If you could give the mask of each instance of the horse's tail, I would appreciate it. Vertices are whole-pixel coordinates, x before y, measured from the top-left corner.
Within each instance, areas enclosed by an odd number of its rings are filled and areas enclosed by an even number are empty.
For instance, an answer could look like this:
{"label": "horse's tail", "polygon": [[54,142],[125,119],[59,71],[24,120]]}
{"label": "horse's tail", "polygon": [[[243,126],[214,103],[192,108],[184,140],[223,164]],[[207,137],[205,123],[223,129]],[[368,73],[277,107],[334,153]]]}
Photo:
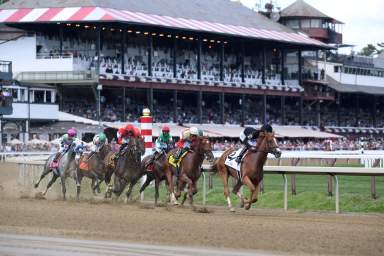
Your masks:
{"label": "horse's tail", "polygon": [[220,159],[220,157],[216,157],[216,159],[215,157],[212,165],[210,168],[210,172],[214,174],[217,173],[218,169],[217,166]]}

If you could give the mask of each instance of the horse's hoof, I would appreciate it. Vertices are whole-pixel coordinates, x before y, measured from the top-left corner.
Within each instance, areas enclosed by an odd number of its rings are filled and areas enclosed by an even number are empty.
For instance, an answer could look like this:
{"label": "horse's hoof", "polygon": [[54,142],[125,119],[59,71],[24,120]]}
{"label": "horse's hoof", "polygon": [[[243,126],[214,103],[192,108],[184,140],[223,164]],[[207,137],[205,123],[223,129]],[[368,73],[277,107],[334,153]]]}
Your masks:
{"label": "horse's hoof", "polygon": [[35,189],[38,188],[38,184],[34,184],[34,187]]}
{"label": "horse's hoof", "polygon": [[244,208],[245,210],[249,210],[251,208],[251,204],[247,204]]}
{"label": "horse's hoof", "polygon": [[230,212],[235,212],[236,211],[234,207],[231,207],[230,210]]}

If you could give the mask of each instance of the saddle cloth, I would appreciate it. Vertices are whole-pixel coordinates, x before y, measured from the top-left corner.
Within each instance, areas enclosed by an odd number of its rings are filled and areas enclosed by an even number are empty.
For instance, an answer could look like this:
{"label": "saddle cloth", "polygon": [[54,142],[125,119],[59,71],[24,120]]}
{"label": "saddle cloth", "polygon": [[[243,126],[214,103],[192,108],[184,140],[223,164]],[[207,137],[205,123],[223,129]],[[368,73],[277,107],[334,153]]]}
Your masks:
{"label": "saddle cloth", "polygon": [[89,171],[89,167],[88,162],[89,154],[87,153],[85,153],[81,155],[79,162],[79,167],[80,169],[85,171]]}
{"label": "saddle cloth", "polygon": [[185,151],[181,156],[179,159],[180,160],[175,160],[174,156],[173,155],[173,154],[170,156],[168,160],[169,164],[171,164],[173,167],[178,168],[179,168],[181,162],[186,155],[189,151]]}
{"label": "saddle cloth", "polygon": [[[233,152],[229,155],[227,157],[225,161],[225,165],[234,169],[240,172],[241,164],[237,163],[236,159],[239,155],[242,149],[242,148],[239,149]],[[242,159],[247,155],[248,151],[243,155]]]}

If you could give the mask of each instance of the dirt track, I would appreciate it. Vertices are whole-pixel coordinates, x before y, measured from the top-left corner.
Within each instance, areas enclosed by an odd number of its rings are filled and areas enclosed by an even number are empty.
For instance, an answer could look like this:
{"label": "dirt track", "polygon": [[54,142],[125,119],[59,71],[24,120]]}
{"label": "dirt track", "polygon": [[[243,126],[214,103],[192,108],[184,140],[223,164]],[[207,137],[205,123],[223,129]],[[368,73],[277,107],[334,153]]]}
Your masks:
{"label": "dirt track", "polygon": [[78,238],[129,241],[142,243],[205,247],[251,249],[295,255],[317,254],[334,255],[384,255],[384,215],[343,214],[339,215],[331,213],[299,213],[291,211],[287,213],[280,210],[253,209],[248,212],[241,210],[234,214],[223,208],[208,208],[209,213],[192,212],[189,208],[168,208],[164,207],[154,208],[149,205],[140,203],[129,205],[121,203],[112,203],[89,199],[79,203],[70,200],[66,202],[54,199],[40,200],[24,196],[20,199],[20,194],[15,191],[17,174],[13,166],[7,165],[0,165],[0,188],[2,196],[0,196],[0,233],[10,233],[74,237]]}

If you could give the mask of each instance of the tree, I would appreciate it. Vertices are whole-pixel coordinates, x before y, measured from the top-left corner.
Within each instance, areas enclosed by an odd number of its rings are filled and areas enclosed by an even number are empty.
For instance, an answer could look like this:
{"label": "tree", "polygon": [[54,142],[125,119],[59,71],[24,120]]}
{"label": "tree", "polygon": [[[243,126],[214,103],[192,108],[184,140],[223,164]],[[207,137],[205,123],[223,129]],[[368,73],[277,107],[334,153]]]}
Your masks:
{"label": "tree", "polygon": [[375,54],[377,49],[376,48],[374,45],[370,44],[369,44],[363,48],[362,49],[359,53],[359,55],[367,56],[371,56]]}

